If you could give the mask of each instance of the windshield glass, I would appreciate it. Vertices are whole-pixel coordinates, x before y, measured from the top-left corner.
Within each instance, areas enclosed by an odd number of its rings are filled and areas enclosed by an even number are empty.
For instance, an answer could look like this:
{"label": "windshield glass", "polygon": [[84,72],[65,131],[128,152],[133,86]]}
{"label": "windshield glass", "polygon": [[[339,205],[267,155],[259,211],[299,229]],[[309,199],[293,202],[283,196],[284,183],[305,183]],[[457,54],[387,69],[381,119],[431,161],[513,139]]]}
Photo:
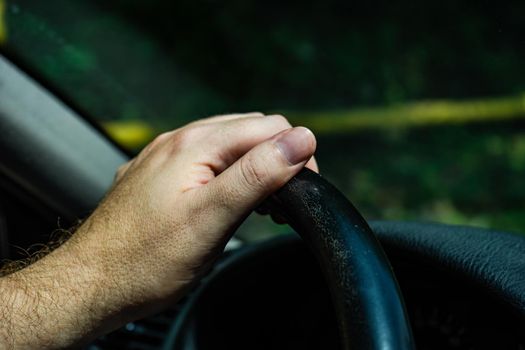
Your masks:
{"label": "windshield glass", "polygon": [[525,51],[524,1],[461,2],[452,0],[418,2],[410,1],[351,2],[339,0],[303,2],[265,1],[160,1],[116,0],[112,1],[78,0],[32,1],[0,0],[0,40],[4,52],[36,73],[81,110],[101,124],[121,145],[136,152],[156,134],[205,116],[230,112],[255,111],[286,114],[293,124],[309,126],[318,136],[318,158],[322,172],[357,205],[367,219],[426,220],[500,228],[525,232]]}

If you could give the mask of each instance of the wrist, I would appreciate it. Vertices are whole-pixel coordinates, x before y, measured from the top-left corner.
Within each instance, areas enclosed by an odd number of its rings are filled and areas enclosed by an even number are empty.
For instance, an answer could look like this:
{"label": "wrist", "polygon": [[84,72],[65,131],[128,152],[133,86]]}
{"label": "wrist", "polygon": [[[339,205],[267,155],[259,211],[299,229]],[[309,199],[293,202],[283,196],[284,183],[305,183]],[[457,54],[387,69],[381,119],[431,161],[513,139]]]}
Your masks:
{"label": "wrist", "polygon": [[148,251],[147,245],[132,241],[125,238],[130,236],[133,229],[124,225],[115,225],[99,217],[91,216],[78,230],[69,242],[68,250],[84,268],[82,272],[98,291],[93,294],[92,307],[98,316],[97,320],[103,327],[97,332],[102,333],[110,331],[132,320],[139,318],[156,311],[172,298],[164,293],[154,293],[159,290],[155,288],[155,271],[151,271],[145,262],[143,256],[158,257],[157,252]]}

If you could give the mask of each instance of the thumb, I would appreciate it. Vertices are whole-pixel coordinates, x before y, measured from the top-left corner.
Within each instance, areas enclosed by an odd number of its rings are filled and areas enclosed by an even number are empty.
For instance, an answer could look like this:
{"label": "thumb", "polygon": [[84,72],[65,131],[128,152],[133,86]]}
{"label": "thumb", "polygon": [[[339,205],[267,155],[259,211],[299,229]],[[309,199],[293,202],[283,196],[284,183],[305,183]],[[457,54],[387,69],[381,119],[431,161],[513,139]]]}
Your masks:
{"label": "thumb", "polygon": [[237,224],[252,210],[269,195],[279,189],[301,170],[312,156],[316,147],[316,141],[314,135],[309,129],[302,127],[297,127],[285,130],[253,148],[214,179],[201,189],[206,191],[206,196],[212,196],[207,200],[219,204],[217,208],[220,222],[231,227]]}

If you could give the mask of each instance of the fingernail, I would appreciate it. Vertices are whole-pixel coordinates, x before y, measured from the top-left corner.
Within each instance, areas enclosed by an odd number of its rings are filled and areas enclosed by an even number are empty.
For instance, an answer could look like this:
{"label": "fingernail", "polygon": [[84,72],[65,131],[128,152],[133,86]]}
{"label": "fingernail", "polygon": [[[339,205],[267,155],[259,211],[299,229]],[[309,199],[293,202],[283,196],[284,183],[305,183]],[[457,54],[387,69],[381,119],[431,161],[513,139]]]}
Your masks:
{"label": "fingernail", "polygon": [[288,161],[292,165],[298,164],[307,160],[311,157],[315,149],[315,139],[312,132],[309,129],[302,127],[291,128],[289,131],[283,133],[277,138],[276,143],[277,146]]}

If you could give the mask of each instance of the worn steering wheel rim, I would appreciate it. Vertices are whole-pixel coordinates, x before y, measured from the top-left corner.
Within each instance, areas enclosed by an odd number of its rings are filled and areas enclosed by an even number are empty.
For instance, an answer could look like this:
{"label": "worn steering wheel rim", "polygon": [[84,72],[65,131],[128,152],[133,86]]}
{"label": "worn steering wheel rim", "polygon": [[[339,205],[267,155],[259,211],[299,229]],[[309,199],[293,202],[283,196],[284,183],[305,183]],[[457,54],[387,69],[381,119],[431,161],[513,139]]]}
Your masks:
{"label": "worn steering wheel rim", "polygon": [[277,212],[286,219],[287,223],[302,237],[318,260],[330,291],[338,323],[343,349],[372,349],[376,350],[395,349],[415,349],[414,342],[402,295],[388,259],[379,242],[365,220],[345,196],[321,176],[305,168],[281,189],[269,198],[265,204],[270,211]]}
{"label": "worn steering wheel rim", "polygon": [[[332,185],[318,174],[305,168],[281,189],[267,199],[263,205],[265,209],[286,219],[289,225],[302,237],[316,257],[331,294],[343,349],[367,349],[380,350],[415,349],[414,342],[402,296],[390,264],[379,242],[364,219],[349,201]],[[179,322],[165,348],[169,348],[176,343],[182,327],[190,312],[190,308],[186,308],[179,317]]]}

